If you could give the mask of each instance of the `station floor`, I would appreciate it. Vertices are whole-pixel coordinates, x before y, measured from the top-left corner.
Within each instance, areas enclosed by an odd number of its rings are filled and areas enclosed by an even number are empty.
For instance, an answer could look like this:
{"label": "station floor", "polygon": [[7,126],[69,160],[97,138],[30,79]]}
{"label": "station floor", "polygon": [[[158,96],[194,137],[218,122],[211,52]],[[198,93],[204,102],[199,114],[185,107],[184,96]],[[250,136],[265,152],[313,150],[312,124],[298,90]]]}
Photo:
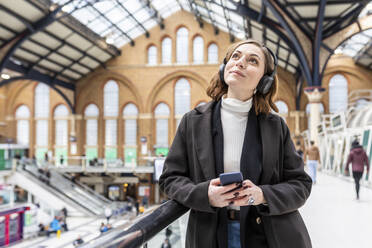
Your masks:
{"label": "station floor", "polygon": [[[313,186],[312,192],[310,197],[306,203],[300,210],[310,234],[311,239],[313,244],[313,248],[372,248],[372,188],[361,187],[360,200],[356,200],[354,189],[354,185],[350,180],[325,174],[326,173],[318,173],[318,177],[317,184]],[[52,248],[73,247],[72,242],[80,234],[85,241],[99,235],[98,227],[103,220],[100,219],[96,220],[88,218],[72,218],[68,221],[71,231],[62,234],[58,240],[54,235],[48,239],[41,237],[32,240],[28,240],[11,247],[22,248],[30,247],[41,248]],[[179,232],[180,227],[177,222],[172,225],[173,233],[170,238],[173,248],[182,248],[183,241]],[[147,243],[149,248],[160,248],[165,236],[164,230]],[[114,227],[126,223],[128,219],[118,219],[112,221]]]}

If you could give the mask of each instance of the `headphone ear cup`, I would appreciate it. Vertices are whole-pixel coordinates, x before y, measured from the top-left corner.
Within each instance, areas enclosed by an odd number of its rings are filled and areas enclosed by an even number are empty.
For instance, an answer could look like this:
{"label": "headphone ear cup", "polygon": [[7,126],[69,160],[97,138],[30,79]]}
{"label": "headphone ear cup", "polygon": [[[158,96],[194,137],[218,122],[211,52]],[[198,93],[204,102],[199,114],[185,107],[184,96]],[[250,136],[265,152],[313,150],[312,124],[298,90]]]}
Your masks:
{"label": "headphone ear cup", "polygon": [[258,85],[257,86],[257,91],[263,95],[267,94],[269,91],[271,87],[274,80],[274,78],[266,75],[262,77]]}
{"label": "headphone ear cup", "polygon": [[220,81],[225,84],[226,84],[224,78],[224,72],[226,64],[224,63],[222,63],[219,68],[219,73]]}

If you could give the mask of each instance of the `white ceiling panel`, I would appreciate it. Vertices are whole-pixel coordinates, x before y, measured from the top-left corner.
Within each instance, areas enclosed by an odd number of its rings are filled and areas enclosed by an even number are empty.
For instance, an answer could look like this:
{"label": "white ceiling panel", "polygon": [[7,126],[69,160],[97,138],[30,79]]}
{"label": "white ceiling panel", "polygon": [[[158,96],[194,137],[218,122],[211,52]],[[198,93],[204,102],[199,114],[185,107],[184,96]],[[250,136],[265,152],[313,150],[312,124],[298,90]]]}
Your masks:
{"label": "white ceiling panel", "polygon": [[107,53],[105,52],[101,49],[95,46],[94,47],[88,50],[87,53],[98,59],[103,62],[111,58],[111,56]]}
{"label": "white ceiling panel", "polygon": [[35,22],[42,18],[45,14],[31,4],[26,1],[22,0],[12,0],[14,1],[8,0],[4,0],[2,1],[1,2],[1,6],[2,5],[16,13],[20,13],[22,17],[26,19],[31,22]]}
{"label": "white ceiling panel", "polygon": [[78,60],[83,54],[78,51],[67,45],[65,45],[58,50],[61,53],[74,60]]}
{"label": "white ceiling panel", "polygon": [[17,49],[14,54],[19,57],[22,58],[23,58],[29,61],[36,62],[39,58],[39,57],[28,52],[20,49]]}
{"label": "white ceiling panel", "polygon": [[64,39],[68,36],[72,34],[73,32],[72,30],[68,28],[64,25],[58,22],[53,22],[53,23],[47,26],[46,29],[47,30],[52,33],[56,35],[58,37],[62,39]]}
{"label": "white ceiling panel", "polygon": [[93,69],[97,67],[100,64],[98,63],[97,62],[93,60],[88,57],[84,57],[80,62],[84,64]]}
{"label": "white ceiling panel", "polygon": [[91,47],[93,44],[91,42],[84,38],[82,36],[75,33],[66,39],[70,44],[72,44],[77,47],[81,50],[84,51]]}
{"label": "white ceiling panel", "polygon": [[84,74],[86,74],[90,72],[88,69],[76,63],[74,64],[69,68],[71,68]]}
{"label": "white ceiling panel", "polygon": [[53,60],[53,61],[57,61],[57,62],[66,66],[72,63],[72,61],[68,59],[65,58],[65,57],[58,55],[60,54],[53,53],[47,57]]}
{"label": "white ceiling panel", "polygon": [[55,71],[59,71],[63,69],[61,66],[57,65],[54,63],[48,62],[50,61],[43,59],[45,60],[40,61],[39,64],[47,68],[51,69]]}
{"label": "white ceiling panel", "polygon": [[31,36],[31,38],[39,42],[52,49],[54,49],[58,47],[61,43],[61,42],[54,38],[44,32],[38,32]]}
{"label": "white ceiling panel", "polygon": [[7,27],[8,27],[13,30],[14,30],[19,33],[26,29],[26,26],[19,20],[15,17],[1,10],[0,13],[0,23]]}
{"label": "white ceiling panel", "polygon": [[22,43],[21,47],[27,48],[28,49],[34,52],[43,56],[46,56],[44,55],[48,54],[49,50],[46,49],[38,45],[31,41],[27,40],[26,41]]}

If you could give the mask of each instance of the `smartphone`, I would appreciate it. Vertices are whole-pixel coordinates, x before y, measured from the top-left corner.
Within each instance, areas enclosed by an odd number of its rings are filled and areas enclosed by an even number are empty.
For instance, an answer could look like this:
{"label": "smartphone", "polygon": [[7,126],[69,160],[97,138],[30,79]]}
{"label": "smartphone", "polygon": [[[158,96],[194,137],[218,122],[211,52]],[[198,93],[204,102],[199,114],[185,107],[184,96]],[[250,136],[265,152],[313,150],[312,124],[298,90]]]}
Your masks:
{"label": "smartphone", "polygon": [[223,186],[235,183],[242,183],[243,179],[242,173],[240,172],[230,172],[228,173],[224,173],[219,176],[222,187]]}

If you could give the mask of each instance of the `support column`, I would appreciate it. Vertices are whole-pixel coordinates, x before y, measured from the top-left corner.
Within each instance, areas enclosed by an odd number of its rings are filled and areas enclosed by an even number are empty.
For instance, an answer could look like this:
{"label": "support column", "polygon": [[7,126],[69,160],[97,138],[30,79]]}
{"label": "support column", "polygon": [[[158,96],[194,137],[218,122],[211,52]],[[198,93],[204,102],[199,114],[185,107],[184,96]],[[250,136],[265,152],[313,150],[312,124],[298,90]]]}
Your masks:
{"label": "support column", "polygon": [[301,117],[303,118],[305,116],[304,111],[299,111],[295,110],[297,111],[291,111],[289,114],[289,116],[295,119],[295,130],[294,132],[295,136],[300,136],[301,132],[301,121],[300,123]]}
{"label": "support column", "polygon": [[321,99],[322,99],[325,88],[324,88],[318,86],[314,87],[308,87],[303,90],[308,98],[310,106],[310,125],[309,129],[310,133],[310,140],[314,141],[316,145],[319,145],[318,141],[317,128],[317,127],[320,123],[320,114],[319,103],[321,103]]}

